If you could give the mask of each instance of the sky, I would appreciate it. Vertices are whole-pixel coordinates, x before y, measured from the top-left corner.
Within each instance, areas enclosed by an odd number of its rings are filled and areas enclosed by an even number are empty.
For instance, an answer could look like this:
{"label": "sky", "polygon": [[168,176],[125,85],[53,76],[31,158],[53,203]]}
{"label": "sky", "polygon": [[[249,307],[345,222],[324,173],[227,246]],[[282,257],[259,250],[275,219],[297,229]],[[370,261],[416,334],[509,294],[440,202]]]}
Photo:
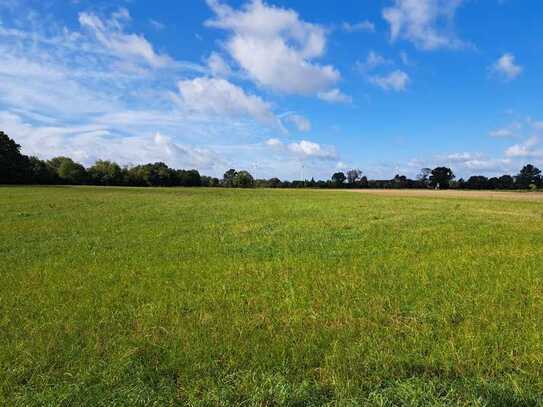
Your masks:
{"label": "sky", "polygon": [[387,179],[399,174],[415,177],[422,167],[450,166],[458,176],[516,174],[526,162],[543,167],[543,3],[535,0],[347,0],[293,0],[0,0],[0,128],[21,145],[24,153],[46,159],[64,154],[88,166],[100,158],[128,165],[161,161],[175,168],[196,168],[205,175],[220,176],[229,168],[243,169],[260,178],[329,178],[333,172],[358,167],[367,177]]}

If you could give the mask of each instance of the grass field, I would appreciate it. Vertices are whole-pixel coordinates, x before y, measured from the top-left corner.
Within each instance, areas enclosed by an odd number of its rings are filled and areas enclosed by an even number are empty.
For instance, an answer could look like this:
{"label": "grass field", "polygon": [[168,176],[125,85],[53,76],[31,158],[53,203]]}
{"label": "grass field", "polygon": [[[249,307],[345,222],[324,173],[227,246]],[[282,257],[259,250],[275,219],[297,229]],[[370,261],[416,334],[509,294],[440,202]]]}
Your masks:
{"label": "grass field", "polygon": [[538,405],[543,404],[543,200],[459,195],[403,196],[324,191],[83,188],[4,188],[0,188],[0,405],[504,405]]}

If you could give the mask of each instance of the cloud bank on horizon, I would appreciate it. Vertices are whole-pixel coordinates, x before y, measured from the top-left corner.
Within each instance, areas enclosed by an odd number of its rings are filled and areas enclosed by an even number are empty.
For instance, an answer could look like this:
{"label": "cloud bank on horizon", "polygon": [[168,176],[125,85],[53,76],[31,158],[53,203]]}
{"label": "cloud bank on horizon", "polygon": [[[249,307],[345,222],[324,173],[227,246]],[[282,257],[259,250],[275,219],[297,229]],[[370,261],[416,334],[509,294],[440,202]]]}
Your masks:
{"label": "cloud bank on horizon", "polygon": [[[178,168],[196,168],[206,174],[219,176],[229,168],[247,169],[259,177],[298,178],[302,167],[307,177],[326,178],[339,168],[361,168],[368,177],[389,178],[398,173],[414,176],[422,166],[449,165],[460,175],[515,172],[528,161],[543,166],[543,130],[540,98],[543,44],[542,5],[524,6],[496,0],[478,4],[461,0],[386,0],[381,4],[348,0],[331,12],[325,0],[303,4],[286,0],[190,0],[176,6],[164,0],[151,3],[141,0],[49,2],[37,3],[26,0],[0,1],[0,127],[23,146],[24,153],[46,158],[65,154],[88,165],[99,159],[111,159],[125,165],[161,161]],[[496,18],[505,12],[512,17],[505,22]]]}

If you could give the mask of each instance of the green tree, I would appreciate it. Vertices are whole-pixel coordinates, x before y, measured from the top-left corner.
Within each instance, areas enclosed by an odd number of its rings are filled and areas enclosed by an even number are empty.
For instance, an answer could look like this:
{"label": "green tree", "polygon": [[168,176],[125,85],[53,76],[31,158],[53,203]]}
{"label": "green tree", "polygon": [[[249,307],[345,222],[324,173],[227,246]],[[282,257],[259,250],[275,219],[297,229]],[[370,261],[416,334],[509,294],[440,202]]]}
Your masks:
{"label": "green tree", "polygon": [[77,185],[86,183],[87,175],[85,168],[81,164],[77,163],[70,159],[64,159],[60,164],[57,171],[57,174],[61,182],[72,185]]}
{"label": "green tree", "polygon": [[277,188],[281,187],[281,181],[279,178],[273,177],[275,178],[271,178],[268,182],[269,187],[272,188]]}
{"label": "green tree", "polygon": [[345,182],[347,178],[343,172],[337,172],[333,174],[331,178],[335,185],[338,187],[342,186]]}
{"label": "green tree", "polygon": [[15,184],[27,182],[29,177],[29,163],[28,158],[20,153],[20,146],[6,134],[0,130],[0,184]]}
{"label": "green tree", "polygon": [[513,177],[509,175],[504,175],[498,178],[497,188],[500,189],[512,189],[514,188],[514,184],[515,182]]}
{"label": "green tree", "polygon": [[361,177],[362,175],[362,171],[358,169],[352,169],[348,171],[347,170],[346,178],[347,176],[347,181],[350,185],[354,185]]}
{"label": "green tree", "polygon": [[53,168],[49,166],[46,162],[41,160],[36,157],[30,157],[29,160],[30,178],[32,183],[46,185],[54,184],[58,183],[58,178],[56,173]]}
{"label": "green tree", "polygon": [[254,179],[252,175],[248,172],[246,171],[238,171],[234,177],[233,182],[233,186],[237,188],[250,188],[254,187]]}
{"label": "green tree", "polygon": [[436,188],[448,189],[451,181],[456,177],[453,172],[450,168],[444,167],[438,167],[433,169],[431,173],[430,180],[431,185]]}
{"label": "green tree", "polygon": [[422,184],[422,186],[428,187],[430,184],[430,177],[433,171],[429,168],[422,168],[420,172],[417,176],[417,180]]}
{"label": "green tree", "polygon": [[102,160],[99,160],[88,170],[90,181],[98,185],[120,185],[122,182],[122,170],[120,166],[114,162]]}
{"label": "green tree", "polygon": [[128,177],[132,185],[147,186],[157,186],[164,187],[173,185],[175,180],[175,171],[170,169],[165,163],[157,162],[156,163],[141,165],[131,168],[128,172]]}
{"label": "green tree", "polygon": [[204,182],[211,182],[211,179],[209,177],[205,177],[209,179],[204,180],[204,177],[201,177],[200,173],[196,170],[177,170],[178,185],[182,186],[191,187],[195,187],[202,186]]}
{"label": "green tree", "polygon": [[234,179],[237,173],[238,172],[234,169],[230,169],[224,173],[222,182],[223,186],[228,187],[233,187],[234,185]]}
{"label": "green tree", "polygon": [[541,178],[541,170],[531,164],[527,164],[529,165],[524,166],[518,175],[516,181],[518,187],[523,188],[528,188],[532,184],[537,186],[541,186],[542,179]]}

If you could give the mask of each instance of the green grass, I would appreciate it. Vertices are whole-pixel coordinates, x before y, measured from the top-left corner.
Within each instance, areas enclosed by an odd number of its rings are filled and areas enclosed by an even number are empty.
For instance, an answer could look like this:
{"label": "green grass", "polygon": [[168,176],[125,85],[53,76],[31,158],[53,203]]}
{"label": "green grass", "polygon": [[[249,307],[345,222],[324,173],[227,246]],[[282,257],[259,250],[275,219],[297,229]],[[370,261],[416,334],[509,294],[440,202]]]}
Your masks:
{"label": "green grass", "polygon": [[477,199],[376,196],[345,192],[315,191],[100,188],[0,188],[0,405],[452,405],[543,405],[543,202]]}

